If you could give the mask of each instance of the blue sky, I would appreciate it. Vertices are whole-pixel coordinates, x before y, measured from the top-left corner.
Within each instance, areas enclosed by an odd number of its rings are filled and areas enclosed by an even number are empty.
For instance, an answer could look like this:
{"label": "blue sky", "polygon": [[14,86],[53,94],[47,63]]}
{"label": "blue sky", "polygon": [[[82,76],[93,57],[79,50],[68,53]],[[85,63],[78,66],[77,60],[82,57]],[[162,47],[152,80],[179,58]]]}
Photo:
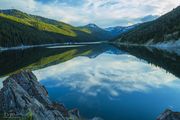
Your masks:
{"label": "blue sky", "polygon": [[141,22],[145,16],[152,15],[161,15],[171,10],[179,5],[180,5],[180,0],[0,0],[0,9],[6,9],[13,8],[21,10],[28,13],[50,18],[65,22],[71,24],[75,26],[79,26],[84,25],[90,23],[95,23],[100,26],[102,27],[119,26],[125,26]]}

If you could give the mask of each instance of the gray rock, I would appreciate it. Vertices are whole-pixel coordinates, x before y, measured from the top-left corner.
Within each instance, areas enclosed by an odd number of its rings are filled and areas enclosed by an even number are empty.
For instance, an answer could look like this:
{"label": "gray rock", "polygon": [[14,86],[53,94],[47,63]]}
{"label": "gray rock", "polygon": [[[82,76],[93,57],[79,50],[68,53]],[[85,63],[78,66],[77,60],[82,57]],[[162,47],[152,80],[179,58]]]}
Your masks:
{"label": "gray rock", "polygon": [[41,85],[37,80],[36,76],[30,71],[26,70],[27,71],[22,71],[7,78],[3,83],[3,87],[0,92],[0,113],[3,113],[3,116],[0,117],[11,117],[30,118],[34,120],[63,120],[76,119],[76,120],[80,119],[79,113],[78,110],[73,111],[69,111],[61,104],[52,102],[48,97],[48,93],[44,86]]}
{"label": "gray rock", "polygon": [[158,120],[180,120],[180,112],[174,112],[169,109],[165,110],[157,119]]}

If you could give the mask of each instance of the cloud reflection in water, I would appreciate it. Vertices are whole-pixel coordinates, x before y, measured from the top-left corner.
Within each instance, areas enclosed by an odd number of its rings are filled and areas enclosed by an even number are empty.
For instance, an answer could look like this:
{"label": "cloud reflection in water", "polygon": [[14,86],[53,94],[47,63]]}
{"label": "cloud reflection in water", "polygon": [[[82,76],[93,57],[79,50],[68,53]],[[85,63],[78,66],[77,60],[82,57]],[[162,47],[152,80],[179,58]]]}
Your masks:
{"label": "cloud reflection in water", "polygon": [[159,88],[163,86],[171,86],[178,78],[162,69],[153,65],[151,65],[133,56],[126,54],[118,55],[112,54],[104,53],[93,59],[86,57],[77,57],[66,62],[40,70],[34,72],[37,76],[39,80],[56,80],[56,84],[50,85],[45,87],[54,87],[65,86],[78,91],[86,94],[95,96],[99,93],[103,91],[112,96],[118,96],[122,92],[133,92],[137,91],[142,92],[146,92],[152,88]]}

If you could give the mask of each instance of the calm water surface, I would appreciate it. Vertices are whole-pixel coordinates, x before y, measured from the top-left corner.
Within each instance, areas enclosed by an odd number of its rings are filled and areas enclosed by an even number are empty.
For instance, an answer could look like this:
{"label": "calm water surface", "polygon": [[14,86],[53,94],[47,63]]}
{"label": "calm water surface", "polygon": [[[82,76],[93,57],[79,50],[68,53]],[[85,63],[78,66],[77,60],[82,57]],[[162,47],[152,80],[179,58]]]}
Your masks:
{"label": "calm water surface", "polygon": [[78,108],[82,116],[86,118],[99,117],[105,120],[155,120],[159,114],[167,108],[180,112],[180,56],[177,52],[177,50],[171,51],[164,51],[156,49],[139,47],[131,47],[115,46],[104,44],[101,45],[73,46],[66,48],[62,48],[58,46],[45,48],[34,48],[22,50],[5,51],[0,53],[0,68],[2,72],[0,73],[1,79],[21,69],[32,69],[35,74],[41,83],[46,86],[50,97],[52,100],[61,102],[68,108]]}

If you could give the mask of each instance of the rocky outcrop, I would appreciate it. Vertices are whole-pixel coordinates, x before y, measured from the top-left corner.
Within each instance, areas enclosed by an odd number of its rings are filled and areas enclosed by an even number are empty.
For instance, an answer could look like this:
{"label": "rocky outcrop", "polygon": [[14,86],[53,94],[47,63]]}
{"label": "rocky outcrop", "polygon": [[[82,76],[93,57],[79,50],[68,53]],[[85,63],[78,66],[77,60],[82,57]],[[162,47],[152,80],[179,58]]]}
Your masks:
{"label": "rocky outcrop", "polygon": [[180,112],[174,112],[168,109],[164,111],[157,119],[158,120],[180,120]]}
{"label": "rocky outcrop", "polygon": [[23,119],[44,120],[70,120],[68,119],[74,120],[78,120],[80,119],[79,112],[77,109],[71,110],[69,111],[61,104],[53,102],[48,98],[48,93],[44,86],[41,85],[38,81],[35,75],[30,71],[25,70],[27,71],[22,71],[7,78],[3,83],[3,87],[0,92],[0,108],[1,118],[8,117],[18,118]]}

